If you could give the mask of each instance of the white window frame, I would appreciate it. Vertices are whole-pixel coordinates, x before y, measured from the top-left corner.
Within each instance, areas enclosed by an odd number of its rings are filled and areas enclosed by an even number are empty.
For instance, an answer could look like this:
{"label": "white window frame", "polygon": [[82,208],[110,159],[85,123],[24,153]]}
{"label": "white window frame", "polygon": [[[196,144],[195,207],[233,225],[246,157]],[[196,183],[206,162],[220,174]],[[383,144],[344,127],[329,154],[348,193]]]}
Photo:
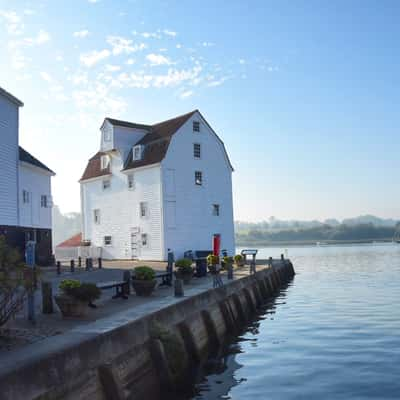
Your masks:
{"label": "white window frame", "polygon": [[216,203],[212,205],[212,215],[215,216],[220,216],[220,204],[216,204]]}
{"label": "white window frame", "polygon": [[101,221],[101,214],[100,209],[94,209],[93,212],[93,220],[94,224],[99,225],[100,225]]}
{"label": "white window frame", "polygon": [[41,195],[40,202],[41,200],[41,208],[47,208],[48,206],[47,195]]}
{"label": "white window frame", "polygon": [[195,159],[201,159],[201,144],[199,143],[194,143],[193,146],[193,155]]}
{"label": "white window frame", "polygon": [[[107,190],[111,188],[111,180],[109,179],[103,179],[102,182],[102,188],[103,190]],[[108,183],[108,185],[104,185],[106,184],[107,181]]]}
{"label": "white window frame", "polygon": [[134,148],[133,149],[132,158],[134,161],[141,160],[142,158],[142,152],[143,150],[142,145],[136,145],[132,147]]}
{"label": "white window frame", "polygon": [[30,195],[29,191],[28,191],[24,189],[22,192],[23,202],[23,204],[29,204],[30,202]]}
{"label": "white window frame", "polygon": [[105,235],[103,239],[104,242],[104,246],[108,246],[106,247],[112,246],[112,236],[110,235]]}
{"label": "white window frame", "polygon": [[193,132],[200,132],[200,121],[193,121]]}
{"label": "white window frame", "polygon": [[139,205],[139,214],[140,218],[144,219],[149,217],[149,209],[148,202],[140,202]]}
{"label": "white window frame", "polygon": [[146,248],[147,247],[149,246],[149,238],[147,233],[142,233],[141,236],[141,246]]}
{"label": "white window frame", "polygon": [[101,158],[101,170],[103,170],[107,169],[110,163],[110,157],[107,155],[102,155]]}
{"label": "white window frame", "polygon": [[202,186],[203,184],[203,172],[201,171],[195,171],[195,185],[198,186]]}
{"label": "white window frame", "polygon": [[129,190],[134,190],[135,188],[135,183],[134,174],[128,174],[127,177],[127,185]]}

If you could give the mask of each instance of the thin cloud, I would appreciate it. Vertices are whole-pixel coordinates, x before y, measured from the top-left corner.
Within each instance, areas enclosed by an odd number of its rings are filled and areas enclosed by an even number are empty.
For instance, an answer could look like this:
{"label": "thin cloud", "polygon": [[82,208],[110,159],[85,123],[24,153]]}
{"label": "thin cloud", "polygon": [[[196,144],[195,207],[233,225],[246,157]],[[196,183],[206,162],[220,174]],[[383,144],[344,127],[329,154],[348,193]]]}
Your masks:
{"label": "thin cloud", "polygon": [[79,38],[84,38],[88,36],[90,32],[87,30],[80,30],[82,31],[77,31],[73,33],[73,36]]}
{"label": "thin cloud", "polygon": [[168,65],[172,64],[170,60],[166,57],[160,54],[156,54],[152,53],[146,56],[146,59],[151,62],[150,63],[151,66]]}
{"label": "thin cloud", "polygon": [[180,98],[183,99],[190,97],[195,93],[191,90],[187,90],[189,91],[185,91],[180,94]]}
{"label": "thin cloud", "polygon": [[128,54],[139,51],[143,50],[148,46],[144,43],[141,43],[133,44],[133,41],[129,39],[124,38],[120,36],[108,36],[106,42],[112,47],[112,51],[113,55],[118,55],[123,53]]}
{"label": "thin cloud", "polygon": [[102,60],[106,59],[107,58],[111,55],[111,53],[108,49],[104,49],[100,51],[98,51],[94,50],[90,52],[81,55],[80,58],[81,63],[85,65],[87,67],[91,67],[93,66]]}
{"label": "thin cloud", "polygon": [[177,36],[177,32],[166,29],[165,30],[164,28],[163,33],[168,36],[175,37]]}

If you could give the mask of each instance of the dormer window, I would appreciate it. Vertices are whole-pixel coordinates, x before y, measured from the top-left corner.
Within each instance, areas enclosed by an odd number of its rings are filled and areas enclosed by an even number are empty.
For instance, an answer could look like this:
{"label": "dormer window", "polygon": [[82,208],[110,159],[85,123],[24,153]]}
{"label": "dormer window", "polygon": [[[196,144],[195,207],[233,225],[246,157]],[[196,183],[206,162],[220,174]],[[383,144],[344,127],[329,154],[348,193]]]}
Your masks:
{"label": "dormer window", "polygon": [[108,165],[109,167],[110,159],[108,155],[102,155],[101,158],[101,170],[107,169]]}
{"label": "dormer window", "polygon": [[193,121],[193,132],[200,132],[200,122],[198,121]]}
{"label": "dormer window", "polygon": [[142,158],[142,145],[137,145],[133,147],[133,159],[134,161],[141,160]]}
{"label": "dormer window", "polygon": [[106,127],[103,132],[103,138],[104,142],[108,142],[111,141],[112,131],[110,128]]}

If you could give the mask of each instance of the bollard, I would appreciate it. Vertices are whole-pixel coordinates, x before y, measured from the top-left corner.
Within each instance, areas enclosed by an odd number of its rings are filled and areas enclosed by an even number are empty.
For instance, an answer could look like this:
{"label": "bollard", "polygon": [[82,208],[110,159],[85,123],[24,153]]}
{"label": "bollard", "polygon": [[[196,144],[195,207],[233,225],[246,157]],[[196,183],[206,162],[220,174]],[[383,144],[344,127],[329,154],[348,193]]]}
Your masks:
{"label": "bollard", "polygon": [[41,286],[42,296],[42,312],[45,314],[49,314],[53,313],[53,303],[52,286],[50,282],[45,282],[43,281]]}
{"label": "bollard", "polygon": [[98,259],[98,268],[101,269],[102,269],[102,259],[100,256]]}
{"label": "bollard", "polygon": [[88,270],[89,270],[89,258],[86,258],[85,261],[85,269]]}
{"label": "bollard", "polygon": [[56,264],[57,270],[57,275],[60,275],[61,273],[61,262],[59,261],[58,260]]}
{"label": "bollard", "polygon": [[82,259],[80,255],[78,258],[78,267],[81,268],[82,264]]}
{"label": "bollard", "polygon": [[89,270],[92,270],[93,268],[93,260],[90,256],[88,263],[89,267]]}
{"label": "bollard", "polygon": [[233,264],[231,263],[228,264],[227,278],[230,280],[234,279],[233,278]]}
{"label": "bollard", "polygon": [[268,264],[271,268],[273,263],[273,258],[271,257],[269,257],[269,262]]}
{"label": "bollard", "polygon": [[183,280],[181,279],[175,279],[174,284],[174,293],[175,297],[180,297],[184,296]]}
{"label": "bollard", "polygon": [[70,261],[70,272],[73,273],[75,272],[75,263],[73,259]]}
{"label": "bollard", "polygon": [[[131,292],[130,281],[131,283],[131,273],[129,270],[125,270],[124,272],[123,270],[123,281],[128,283],[123,287],[123,292],[125,295],[129,295]],[[98,259],[101,260],[101,258]]]}
{"label": "bollard", "polygon": [[284,258],[284,254],[281,254],[281,259],[283,262]]}

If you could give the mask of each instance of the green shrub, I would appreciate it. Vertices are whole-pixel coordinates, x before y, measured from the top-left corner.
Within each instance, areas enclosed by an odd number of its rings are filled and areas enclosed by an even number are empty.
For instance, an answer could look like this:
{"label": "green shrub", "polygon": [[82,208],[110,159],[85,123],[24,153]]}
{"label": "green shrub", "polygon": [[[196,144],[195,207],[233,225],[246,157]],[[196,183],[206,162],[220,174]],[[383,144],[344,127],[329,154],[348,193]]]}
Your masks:
{"label": "green shrub", "polygon": [[213,254],[209,254],[207,257],[207,261],[208,265],[215,265],[219,264],[219,257]]}
{"label": "green shrub", "polygon": [[84,302],[91,302],[99,298],[101,294],[101,290],[93,283],[82,283],[78,280],[66,279],[61,281],[59,287],[65,294],[74,298],[77,300]]}
{"label": "green shrub", "polygon": [[193,271],[192,264],[192,260],[185,258],[184,258],[177,260],[175,263],[175,265],[179,272],[184,273],[192,273]]}
{"label": "green shrub", "polygon": [[134,273],[135,279],[140,280],[153,280],[155,277],[155,272],[151,267],[145,266],[139,266],[134,269]]}
{"label": "green shrub", "polygon": [[223,262],[226,264],[232,264],[234,260],[233,261],[233,257],[229,256],[224,256],[223,258]]}
{"label": "green shrub", "polygon": [[237,264],[241,263],[243,259],[243,256],[240,254],[238,254],[234,256],[234,259]]}

